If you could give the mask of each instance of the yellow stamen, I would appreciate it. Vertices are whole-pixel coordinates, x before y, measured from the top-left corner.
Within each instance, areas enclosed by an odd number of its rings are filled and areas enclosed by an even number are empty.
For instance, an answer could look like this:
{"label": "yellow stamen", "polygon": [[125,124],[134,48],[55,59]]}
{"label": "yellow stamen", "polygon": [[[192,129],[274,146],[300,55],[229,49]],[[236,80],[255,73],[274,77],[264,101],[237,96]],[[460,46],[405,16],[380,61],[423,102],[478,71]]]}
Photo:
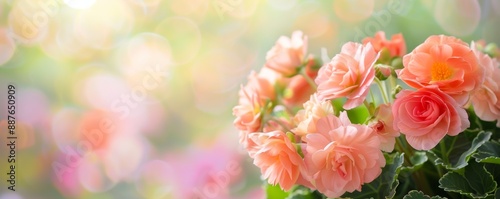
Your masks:
{"label": "yellow stamen", "polygon": [[431,75],[432,81],[438,81],[447,79],[451,76],[453,71],[452,70],[446,63],[442,62],[436,62],[432,65],[431,70]]}

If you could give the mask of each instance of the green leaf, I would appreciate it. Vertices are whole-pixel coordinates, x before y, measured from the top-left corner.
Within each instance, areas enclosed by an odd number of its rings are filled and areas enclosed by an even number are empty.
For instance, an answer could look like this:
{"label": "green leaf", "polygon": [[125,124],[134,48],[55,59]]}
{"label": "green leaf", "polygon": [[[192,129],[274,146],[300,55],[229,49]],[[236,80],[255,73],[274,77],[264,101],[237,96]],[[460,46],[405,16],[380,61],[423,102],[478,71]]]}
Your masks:
{"label": "green leaf", "polygon": [[456,136],[447,136],[441,141],[440,145],[429,151],[429,158],[433,161],[435,165],[441,165],[449,169],[453,170],[457,170],[465,167],[469,163],[467,163],[470,158],[476,151],[480,147],[486,142],[490,139],[492,133],[482,131],[477,134],[471,142],[468,137],[466,132],[461,133]]}
{"label": "green leaf", "polygon": [[453,171],[451,171],[443,175],[443,176],[439,181],[439,187],[449,192],[454,192],[459,193],[465,195],[471,196],[474,191],[470,186],[466,178],[459,174]]}
{"label": "green leaf", "polygon": [[399,181],[397,179],[404,160],[404,154],[394,153],[386,156],[387,164],[382,170],[381,175],[373,181],[367,184],[364,184],[361,189],[361,192],[356,191],[351,193],[347,193],[342,196],[342,198],[393,198],[396,192],[396,188],[399,184]]}
{"label": "green leaf", "polygon": [[496,141],[488,141],[478,148],[477,153],[473,155],[477,162],[487,163],[500,164],[500,143]]}
{"label": "green leaf", "polygon": [[284,199],[288,197],[289,195],[289,193],[282,190],[279,185],[271,185],[266,183],[266,198],[271,199]]}
{"label": "green leaf", "polygon": [[402,169],[402,170],[407,171],[414,171],[419,169],[424,163],[428,161],[428,158],[426,152],[420,151],[416,151],[412,157],[410,157],[410,161],[412,165],[413,166],[404,166]]}
{"label": "green leaf", "polygon": [[491,173],[487,171],[484,164],[478,163],[472,161],[464,170],[462,175],[454,171],[451,171],[444,175],[439,181],[439,187],[444,189],[445,191],[452,192],[460,193],[460,194],[475,198],[485,198],[491,196],[487,194],[493,193],[496,189],[498,183],[494,181],[494,178]]}
{"label": "green leaf", "polygon": [[443,199],[443,198],[439,196],[435,196],[431,197],[427,195],[426,196],[423,192],[415,190],[413,190],[408,193],[408,194],[403,197],[403,199]]}
{"label": "green leaf", "polygon": [[481,195],[491,193],[495,190],[497,186],[497,182],[495,182],[493,176],[485,169],[484,165],[471,161],[471,162],[466,168],[465,166],[464,176],[467,180],[469,183],[470,187],[476,191],[476,193]]}
{"label": "green leaf", "polygon": [[493,177],[497,183],[500,182],[500,167],[498,165],[494,164],[484,164],[484,165],[486,169]]}
{"label": "green leaf", "polygon": [[285,198],[288,199],[321,199],[326,198],[325,196],[320,193],[316,191],[313,191],[306,187],[302,186],[299,186],[293,190],[292,191],[289,196]]}

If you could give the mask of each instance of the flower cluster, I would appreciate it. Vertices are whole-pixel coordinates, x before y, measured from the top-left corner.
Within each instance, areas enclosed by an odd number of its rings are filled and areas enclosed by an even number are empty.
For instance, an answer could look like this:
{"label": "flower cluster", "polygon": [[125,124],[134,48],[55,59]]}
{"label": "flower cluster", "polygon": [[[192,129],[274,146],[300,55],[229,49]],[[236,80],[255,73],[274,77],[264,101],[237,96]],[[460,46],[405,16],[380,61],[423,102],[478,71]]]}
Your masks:
{"label": "flower cluster", "polygon": [[[348,192],[361,191],[361,187],[377,178],[386,164],[385,154],[396,150],[406,152],[411,145],[411,150],[430,150],[436,147],[445,136],[456,136],[470,127],[468,109],[484,121],[497,121],[500,128],[500,77],[499,63],[484,51],[484,42],[468,44],[455,37],[443,35],[431,36],[407,54],[403,34],[394,34],[390,40],[386,39],[384,32],[379,32],[372,38],[365,38],[362,43],[349,42],[343,45],[340,51],[327,63],[322,64],[312,55],[307,54],[307,37],[297,30],[289,37],[282,36],[267,54],[264,67],[258,72],[251,72],[246,85],[241,87],[238,105],[234,107],[233,113],[236,118],[234,122],[240,133],[240,142],[270,185],[278,185],[284,190],[290,190],[296,185],[304,186],[330,197],[339,197]],[[368,116],[360,121],[351,121],[350,112],[356,109],[366,110]]]}

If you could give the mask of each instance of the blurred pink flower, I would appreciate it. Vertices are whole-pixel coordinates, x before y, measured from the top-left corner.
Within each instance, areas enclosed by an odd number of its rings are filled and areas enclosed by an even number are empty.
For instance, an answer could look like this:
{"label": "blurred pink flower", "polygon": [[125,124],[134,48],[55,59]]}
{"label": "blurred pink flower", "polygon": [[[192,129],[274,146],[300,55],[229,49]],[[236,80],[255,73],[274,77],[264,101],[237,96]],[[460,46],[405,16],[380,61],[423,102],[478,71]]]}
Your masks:
{"label": "blurred pink flower", "polygon": [[497,77],[500,77],[500,71],[499,64],[496,59],[491,58],[477,49],[475,43],[471,44],[472,49],[476,56],[478,60],[479,64],[485,72],[485,80],[482,86],[478,90],[477,92],[472,95],[471,100],[475,112],[478,117],[483,120],[489,121],[493,121],[497,120],[497,126],[500,127],[500,121],[498,121],[500,118],[500,79]]}
{"label": "blurred pink flower", "polygon": [[480,66],[474,53],[466,43],[454,37],[442,35],[438,36],[434,35],[425,40],[425,42],[416,47],[411,53],[403,57],[404,68],[397,71],[398,77],[410,86],[417,89],[430,85],[437,85],[439,89],[453,97],[460,105],[464,105],[468,102],[470,94],[480,87],[484,80],[484,72]]}
{"label": "blurred pink flower", "polygon": [[261,169],[264,178],[268,180],[268,183],[274,185],[279,184],[282,189],[286,191],[290,190],[295,184],[301,175],[301,172],[304,167],[304,163],[302,158],[298,153],[294,144],[287,136],[286,134],[280,131],[272,131],[274,132],[260,133],[254,133],[250,134],[250,137],[256,145],[254,150],[256,151],[254,155],[254,164]]}
{"label": "blurred pink flower", "polygon": [[334,111],[333,107],[330,101],[322,101],[318,100],[317,96],[318,95],[314,94],[310,96],[310,100],[303,104],[304,109],[302,109],[298,112],[294,118],[294,122],[297,124],[296,128],[292,129],[292,132],[299,136],[303,136],[309,133],[316,133],[316,124],[318,120],[329,115],[333,115]]}
{"label": "blurred pink flower", "polygon": [[317,91],[319,100],[329,100],[346,96],[347,100],[343,106],[344,109],[351,109],[361,105],[368,94],[370,86],[374,79],[375,75],[374,65],[379,56],[370,43],[364,45],[357,43],[350,42],[343,45],[341,52],[334,57],[331,62],[321,68],[315,81],[318,85]]}
{"label": "blurred pink flower", "polygon": [[390,104],[381,104],[377,109],[375,113],[375,118],[368,124],[374,131],[379,138],[381,142],[381,150],[388,152],[393,151],[395,143],[395,138],[400,135],[399,131],[395,130],[393,126],[393,121],[392,108]]}
{"label": "blurred pink flower", "polygon": [[373,132],[373,129],[365,125],[351,124],[347,116],[346,112],[342,112],[339,118],[332,115],[326,117],[319,120],[317,124],[318,133],[311,134],[307,134],[305,140],[307,143],[305,157],[306,166],[317,189],[322,193],[329,197],[335,198],[340,196],[347,192],[360,191],[363,184],[371,182],[381,174],[381,169],[385,164],[385,159],[380,149],[380,142]]}
{"label": "blurred pink flower", "polygon": [[278,39],[275,45],[271,50],[267,52],[265,66],[278,72],[286,76],[290,76],[296,74],[304,59],[307,49],[307,37],[300,31],[295,31],[290,38],[283,36]]}
{"label": "blurred pink flower", "polygon": [[166,161],[174,172],[171,181],[174,182],[173,198],[222,198],[220,199],[234,198],[230,196],[230,189],[232,185],[242,178],[243,171],[241,163],[242,157],[236,150],[224,145],[213,145],[205,147],[193,147],[186,151],[178,152],[173,152],[167,155]]}
{"label": "blurred pink flower", "polygon": [[397,94],[392,110],[394,118],[394,128],[399,130],[405,135],[408,142],[412,147],[418,150],[428,150],[434,148],[441,140],[446,135],[455,136],[470,126],[467,113],[452,97],[443,92],[436,86],[423,87],[416,91],[404,90]]}
{"label": "blurred pink flower", "polygon": [[405,55],[406,53],[406,46],[405,41],[402,34],[401,33],[393,35],[392,34],[391,40],[387,40],[386,37],[385,32],[381,31],[378,31],[373,38],[371,37],[364,38],[362,43],[364,44],[371,43],[376,52],[380,52],[383,48],[387,49],[390,53],[391,57],[399,56],[401,57]]}

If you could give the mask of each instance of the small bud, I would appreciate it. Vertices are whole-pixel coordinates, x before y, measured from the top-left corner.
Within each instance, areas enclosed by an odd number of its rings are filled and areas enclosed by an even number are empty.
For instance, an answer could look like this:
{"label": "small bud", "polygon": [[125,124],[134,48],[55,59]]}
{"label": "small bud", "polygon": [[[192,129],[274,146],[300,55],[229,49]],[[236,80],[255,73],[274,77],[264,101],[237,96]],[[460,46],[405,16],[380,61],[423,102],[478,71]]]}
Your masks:
{"label": "small bud", "polygon": [[396,87],[392,90],[391,97],[394,99],[396,99],[396,95],[403,89],[400,85],[396,85]]}
{"label": "small bud", "polygon": [[375,76],[380,80],[384,80],[388,78],[392,74],[392,70],[390,66],[383,64],[376,64],[375,67]]}

